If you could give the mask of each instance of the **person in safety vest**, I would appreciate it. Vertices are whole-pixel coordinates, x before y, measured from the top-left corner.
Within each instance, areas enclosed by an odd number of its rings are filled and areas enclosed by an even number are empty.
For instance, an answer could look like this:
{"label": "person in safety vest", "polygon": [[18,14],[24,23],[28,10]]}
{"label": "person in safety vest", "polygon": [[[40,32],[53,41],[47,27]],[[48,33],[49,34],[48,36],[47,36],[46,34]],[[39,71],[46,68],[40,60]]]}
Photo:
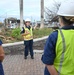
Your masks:
{"label": "person in safety vest", "polygon": [[0,75],[4,75],[4,71],[3,68],[2,63],[4,59],[5,53],[4,55],[4,50],[2,46],[2,41],[0,39]]}
{"label": "person in safety vest", "polygon": [[25,28],[24,26],[22,33],[23,31],[22,35],[24,38],[24,43],[25,47],[24,54],[24,59],[27,59],[27,57],[29,53],[30,50],[31,59],[34,59],[33,46],[33,36],[32,27],[30,25],[31,20],[28,18],[25,20]]}
{"label": "person in safety vest", "polygon": [[59,21],[61,28],[60,28],[57,30],[51,33],[48,38],[46,42],[45,49],[44,47],[44,52],[41,59],[42,61],[45,65],[44,75],[74,75],[74,25],[73,27],[74,19],[74,7],[73,9],[74,5],[74,0],[67,0],[66,2],[62,3],[60,7],[59,8],[58,13],[57,13],[59,17]]}

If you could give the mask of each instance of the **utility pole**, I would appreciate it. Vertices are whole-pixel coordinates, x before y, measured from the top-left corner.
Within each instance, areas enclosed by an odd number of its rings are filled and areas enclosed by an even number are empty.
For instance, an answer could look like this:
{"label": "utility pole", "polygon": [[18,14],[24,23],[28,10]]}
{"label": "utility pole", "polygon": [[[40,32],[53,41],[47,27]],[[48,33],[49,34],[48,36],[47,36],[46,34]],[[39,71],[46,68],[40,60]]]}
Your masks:
{"label": "utility pole", "polygon": [[43,28],[44,28],[44,0],[41,0],[41,22],[40,29]]}
{"label": "utility pole", "polygon": [[22,29],[23,25],[23,0],[19,0],[20,8],[20,29]]}

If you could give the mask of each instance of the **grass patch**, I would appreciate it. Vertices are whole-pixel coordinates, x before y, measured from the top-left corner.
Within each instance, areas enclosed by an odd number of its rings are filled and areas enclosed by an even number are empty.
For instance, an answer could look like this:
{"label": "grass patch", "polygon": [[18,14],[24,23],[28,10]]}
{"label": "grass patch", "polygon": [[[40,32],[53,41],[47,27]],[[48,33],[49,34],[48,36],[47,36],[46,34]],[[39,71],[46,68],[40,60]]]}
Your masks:
{"label": "grass patch", "polygon": [[[2,31],[1,35],[5,37],[7,40],[6,42],[5,39],[4,39],[0,37],[0,38],[3,42],[4,43],[11,43],[21,41],[23,41],[23,38],[20,33],[21,32],[20,28],[15,28],[17,29],[7,29],[7,31],[6,32]],[[42,28],[44,29],[39,29],[33,30],[33,34],[34,40],[36,38],[40,38],[44,36],[48,36],[52,31],[52,29],[50,28]],[[11,37],[9,41],[7,38],[9,37]]]}
{"label": "grass patch", "polygon": [[49,35],[52,31],[52,29],[50,28],[45,28],[41,29],[38,29],[33,31],[33,34],[34,38],[38,38]]}

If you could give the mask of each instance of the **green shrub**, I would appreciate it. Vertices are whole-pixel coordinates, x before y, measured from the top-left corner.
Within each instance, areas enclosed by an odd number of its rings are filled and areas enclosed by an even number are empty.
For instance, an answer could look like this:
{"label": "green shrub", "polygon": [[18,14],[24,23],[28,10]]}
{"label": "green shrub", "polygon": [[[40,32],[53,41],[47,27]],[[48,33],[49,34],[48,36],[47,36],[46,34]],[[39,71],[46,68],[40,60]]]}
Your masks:
{"label": "green shrub", "polygon": [[20,32],[21,32],[20,28],[15,28],[17,29],[13,29],[12,32],[11,36],[17,39],[18,40],[22,39],[21,38],[21,36]]}

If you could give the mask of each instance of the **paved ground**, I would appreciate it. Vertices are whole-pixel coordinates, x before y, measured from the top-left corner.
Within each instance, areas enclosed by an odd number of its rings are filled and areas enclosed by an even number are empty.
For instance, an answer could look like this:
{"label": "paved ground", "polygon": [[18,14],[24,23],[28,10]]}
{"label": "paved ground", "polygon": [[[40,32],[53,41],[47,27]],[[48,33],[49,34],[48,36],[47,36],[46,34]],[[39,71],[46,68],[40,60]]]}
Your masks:
{"label": "paved ground", "polygon": [[29,55],[27,60],[26,61],[23,57],[23,54],[7,55],[6,56],[3,62],[4,72],[5,70],[5,75],[43,75],[44,67],[43,63],[41,62],[41,58],[42,54],[36,53],[35,55],[35,59],[31,59]]}

